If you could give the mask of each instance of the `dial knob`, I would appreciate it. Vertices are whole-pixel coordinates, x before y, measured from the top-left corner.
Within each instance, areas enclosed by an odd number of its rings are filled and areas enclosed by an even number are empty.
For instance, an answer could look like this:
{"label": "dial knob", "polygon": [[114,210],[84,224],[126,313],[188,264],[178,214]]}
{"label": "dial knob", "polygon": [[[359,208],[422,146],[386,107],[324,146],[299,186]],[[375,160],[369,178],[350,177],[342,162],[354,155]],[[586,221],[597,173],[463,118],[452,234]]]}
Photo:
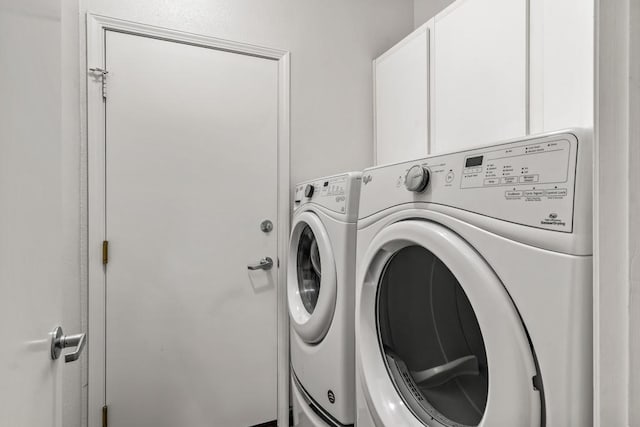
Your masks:
{"label": "dial knob", "polygon": [[314,192],[314,186],[310,184],[308,184],[305,188],[304,192],[305,196],[305,197],[310,198],[313,196]]}
{"label": "dial knob", "polygon": [[405,178],[405,185],[408,190],[414,192],[420,192],[424,191],[429,183],[430,178],[430,174],[429,170],[420,165],[413,165],[408,171]]}

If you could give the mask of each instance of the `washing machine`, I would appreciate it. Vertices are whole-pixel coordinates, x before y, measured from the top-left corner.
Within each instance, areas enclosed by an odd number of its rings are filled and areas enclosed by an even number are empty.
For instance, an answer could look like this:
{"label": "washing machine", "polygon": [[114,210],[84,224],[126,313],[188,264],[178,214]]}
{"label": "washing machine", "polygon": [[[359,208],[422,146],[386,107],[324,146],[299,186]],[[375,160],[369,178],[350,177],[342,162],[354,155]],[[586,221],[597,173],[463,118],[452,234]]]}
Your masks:
{"label": "washing machine", "polygon": [[592,425],[592,147],[590,133],[573,130],[529,137],[404,163],[367,169],[363,173],[358,226],[356,301],[357,426],[375,426],[484,427],[580,427]]}
{"label": "washing machine", "polygon": [[352,172],[301,183],[295,187],[294,208],[288,258],[287,291],[291,330],[290,341],[291,371],[294,426],[352,426],[355,421],[355,335],[354,331],[356,224],[362,173]]}

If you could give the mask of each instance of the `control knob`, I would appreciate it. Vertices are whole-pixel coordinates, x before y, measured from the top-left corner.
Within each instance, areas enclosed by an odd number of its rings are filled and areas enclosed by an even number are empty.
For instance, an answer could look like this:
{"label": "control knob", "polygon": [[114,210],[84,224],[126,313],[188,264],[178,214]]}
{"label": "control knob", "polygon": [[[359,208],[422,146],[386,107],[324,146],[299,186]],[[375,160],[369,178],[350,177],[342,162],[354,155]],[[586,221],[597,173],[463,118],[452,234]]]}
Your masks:
{"label": "control knob", "polygon": [[408,190],[414,192],[421,192],[425,190],[429,183],[430,179],[430,174],[429,170],[420,165],[413,165],[407,172],[405,179],[405,185]]}
{"label": "control knob", "polygon": [[305,197],[310,198],[313,196],[314,192],[314,186],[310,184],[306,185],[304,192],[305,196]]}

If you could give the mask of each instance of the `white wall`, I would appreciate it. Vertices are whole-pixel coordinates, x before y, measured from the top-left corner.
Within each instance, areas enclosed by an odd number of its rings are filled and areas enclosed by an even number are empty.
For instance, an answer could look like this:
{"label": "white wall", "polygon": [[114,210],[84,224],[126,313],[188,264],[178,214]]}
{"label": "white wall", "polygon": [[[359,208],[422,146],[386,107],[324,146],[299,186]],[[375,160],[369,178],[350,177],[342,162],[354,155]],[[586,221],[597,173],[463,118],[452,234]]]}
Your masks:
{"label": "white wall", "polygon": [[455,0],[414,0],[414,27],[417,28],[426,22],[453,2]]}
{"label": "white wall", "polygon": [[637,24],[640,10],[636,0],[616,1],[596,0],[596,31],[598,35],[596,46],[596,144],[594,234],[595,242],[595,314],[594,318],[595,394],[596,401],[594,423],[597,427],[620,426],[637,426],[640,420],[638,397],[640,390],[640,343],[637,326],[640,315],[639,293],[640,289],[638,247],[640,227],[638,216],[640,186],[636,162],[640,159],[638,144],[640,128],[637,118],[640,111],[640,89],[637,78],[640,72],[640,36]]}
{"label": "white wall", "polygon": [[407,34],[413,29],[413,5],[411,0],[360,0],[347,2],[339,0],[309,1],[287,0],[187,0],[172,2],[161,0],[132,1],[128,0],[85,0],[89,12],[155,25],[291,51],[291,98],[291,158],[293,183],[316,176],[364,168],[372,163],[372,92],[371,61]]}
{"label": "white wall", "polygon": [[640,376],[640,336],[636,326],[640,324],[640,168],[640,124],[637,119],[640,114],[640,24],[640,2],[632,1],[630,5],[630,16],[629,20],[632,24],[630,30],[630,77],[629,81],[630,89],[630,116],[636,119],[631,121],[630,127],[629,166],[629,229],[630,303],[629,330],[630,352],[629,358],[630,362],[629,373],[630,377],[629,392],[629,426],[635,426],[640,425]]}

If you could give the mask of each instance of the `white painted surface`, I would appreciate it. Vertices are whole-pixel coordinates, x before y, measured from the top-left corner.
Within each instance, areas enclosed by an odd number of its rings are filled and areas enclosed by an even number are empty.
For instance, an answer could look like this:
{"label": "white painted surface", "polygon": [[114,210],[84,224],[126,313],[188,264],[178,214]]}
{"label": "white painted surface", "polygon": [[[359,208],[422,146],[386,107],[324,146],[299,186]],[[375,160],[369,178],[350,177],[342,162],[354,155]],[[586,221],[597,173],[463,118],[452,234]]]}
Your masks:
{"label": "white painted surface", "polygon": [[455,0],[414,0],[414,27],[418,28],[452,3]]}
{"label": "white painted surface", "polygon": [[425,26],[417,30],[373,62],[374,71],[375,141],[374,156],[375,164],[384,164],[424,157],[428,154],[429,132],[429,28]]}
{"label": "white painted surface", "polygon": [[531,133],[538,133],[573,127],[593,128],[594,110],[594,2],[586,0],[530,0],[530,105]]}
{"label": "white painted surface", "polygon": [[[635,236],[630,235],[634,222],[630,215],[631,200],[637,200],[637,189],[629,179],[636,175],[632,170],[638,166],[630,162],[635,156],[637,141],[631,138],[637,135],[637,115],[630,114],[637,111],[637,88],[630,83],[637,67],[637,55],[630,49],[637,44],[637,31],[630,18],[632,9],[636,17],[637,9],[633,1],[612,2],[596,1],[596,35],[595,114],[594,227],[594,356],[595,384],[594,425],[598,427],[637,425],[631,419],[630,414],[637,416],[637,399],[632,399],[638,390],[630,382],[638,383],[637,361],[630,359],[636,353],[629,344],[637,340],[637,326],[634,322],[638,312],[636,296],[637,290],[630,286],[630,252]],[[630,366],[637,370],[632,374]]]}
{"label": "white painted surface", "polygon": [[0,355],[0,375],[3,385],[0,389],[0,425],[27,427],[64,427],[74,425],[79,419],[80,383],[74,381],[80,371],[80,362],[65,364],[63,359],[50,360],[50,332],[60,324],[67,333],[80,333],[78,322],[77,229],[75,213],[67,209],[66,202],[75,199],[77,187],[76,174],[66,166],[77,165],[76,148],[64,138],[69,122],[60,115],[68,103],[66,88],[62,85],[63,49],[62,31],[63,1],[12,2],[4,1],[0,3],[0,91],[3,101],[0,105],[0,258],[0,340],[4,345]]}
{"label": "white painted surface", "polygon": [[133,1],[127,0],[86,0],[87,10],[94,13],[205,35],[263,46],[270,46],[291,52],[292,69],[291,158],[291,184],[320,176],[325,176],[350,170],[360,170],[372,164],[373,158],[372,90],[371,86],[372,74],[371,61],[413,30],[413,0],[373,0],[305,2],[286,0],[190,0],[168,3],[163,0]]}
{"label": "white painted surface", "polygon": [[267,256],[277,260],[277,229],[266,235],[259,230],[260,221],[269,217],[277,225],[278,87],[278,61],[112,32],[106,32],[106,65],[109,70],[106,133],[106,229],[111,255],[106,275],[106,398],[111,426],[174,426],[178,424],[244,426],[276,419],[277,270],[249,272],[246,267]]}
{"label": "white painted surface", "polygon": [[460,0],[435,17],[433,74],[434,73],[431,152],[453,151],[477,145],[526,135],[527,128],[527,0]]}
{"label": "white painted surface", "polygon": [[[630,141],[637,141],[629,146],[629,237],[630,289],[630,312],[629,325],[640,325],[640,171],[637,167],[640,163],[640,138],[640,122],[636,119],[630,123]],[[640,28],[638,24],[640,17],[640,3],[631,1],[630,8],[630,22],[637,25],[631,25],[630,32],[630,92],[630,117],[640,117]],[[629,327],[630,351],[629,358],[630,362],[629,415],[629,425],[640,425],[640,406],[636,403],[640,401],[640,337],[636,332],[635,328]]]}

